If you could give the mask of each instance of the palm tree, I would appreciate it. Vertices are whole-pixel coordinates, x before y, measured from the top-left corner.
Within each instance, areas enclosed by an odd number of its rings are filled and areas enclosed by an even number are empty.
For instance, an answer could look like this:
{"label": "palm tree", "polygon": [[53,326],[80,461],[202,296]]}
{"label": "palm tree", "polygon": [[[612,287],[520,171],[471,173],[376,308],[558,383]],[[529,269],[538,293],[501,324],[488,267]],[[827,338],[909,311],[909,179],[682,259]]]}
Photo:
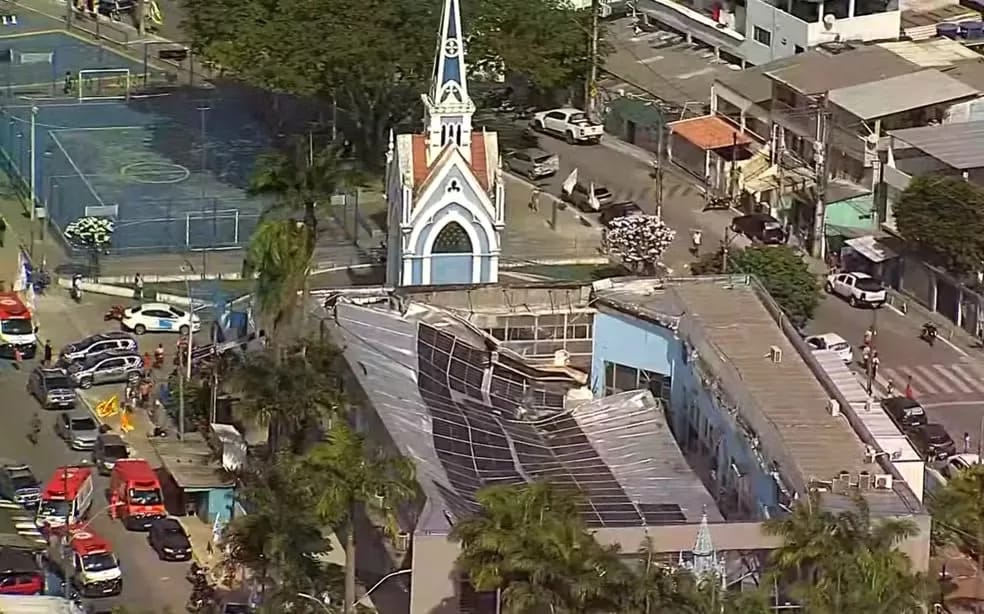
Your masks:
{"label": "palm tree", "polygon": [[299,296],[305,287],[310,268],[313,249],[308,242],[308,235],[301,223],[289,219],[285,220],[265,220],[257,228],[250,240],[243,266],[243,277],[249,278],[256,274],[255,298],[258,309],[271,323],[273,335],[286,323],[290,321],[299,304]]}
{"label": "palm tree", "polygon": [[942,543],[976,551],[979,547],[984,547],[984,464],[974,464],[953,476],[944,487],[936,491],[929,505],[933,516],[935,538]]}
{"label": "palm tree", "polygon": [[913,522],[903,519],[883,519],[873,523],[867,502],[859,495],[852,496],[854,508],[836,512],[823,508],[820,493],[812,492],[806,499],[800,500],[788,516],[766,520],[764,527],[768,533],[783,537],[784,543],[772,555],[773,572],[776,577],[792,581],[793,593],[800,597],[809,612],[883,611],[875,604],[892,602],[895,612],[902,614],[919,611],[925,604],[926,586],[924,577],[913,572],[909,558],[896,547],[900,542],[917,534],[918,530]]}
{"label": "palm tree", "polygon": [[245,417],[268,428],[268,446],[273,454],[288,448],[299,454],[305,442],[304,437],[310,426],[341,415],[344,402],[344,396],[336,368],[339,354],[336,349],[326,344],[315,344],[310,352],[303,352],[301,347],[274,348],[268,351],[248,353],[231,373],[230,380],[243,398],[238,407]]}
{"label": "palm tree", "polygon": [[398,506],[414,498],[417,492],[412,462],[402,457],[383,456],[378,449],[369,449],[363,438],[342,421],[338,419],[329,432],[327,441],[317,445],[302,459],[303,466],[311,477],[310,486],[318,515],[345,535],[346,567],[344,613],[349,614],[354,610],[356,598],[355,572],[356,548],[354,519],[361,508],[371,515],[382,519],[386,533],[392,535],[399,531],[396,512]]}

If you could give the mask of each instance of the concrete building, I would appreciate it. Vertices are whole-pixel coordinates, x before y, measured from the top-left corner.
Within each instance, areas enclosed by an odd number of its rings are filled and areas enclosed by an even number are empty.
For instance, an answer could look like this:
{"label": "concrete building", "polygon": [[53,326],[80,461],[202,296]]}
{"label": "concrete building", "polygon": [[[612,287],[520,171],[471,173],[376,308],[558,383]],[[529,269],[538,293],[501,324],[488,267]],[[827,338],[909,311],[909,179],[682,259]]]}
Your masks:
{"label": "concrete building", "polygon": [[665,280],[636,278],[604,280],[589,287],[573,283],[404,289],[339,298],[324,317],[374,411],[362,412],[359,427],[371,439],[414,460],[423,498],[401,512],[412,570],[409,612],[494,611],[494,600],[473,593],[453,570],[459,547],[447,538],[455,521],[476,512],[475,493],[486,485],[551,479],[581,494],[585,519],[601,543],[620,543],[624,552],[634,552],[646,536],[671,561],[700,559],[728,570],[731,578],[757,573],[776,539],[762,533],[761,520],[786,513],[797,497],[818,489],[834,510],[851,505],[846,493],[859,488],[875,515],[913,518],[923,531],[903,547],[920,570],[927,567],[929,519],[920,502],[922,481],[910,487],[919,468],[896,466],[903,458],[858,415],[856,399],[847,399],[761,287],[748,277]]}

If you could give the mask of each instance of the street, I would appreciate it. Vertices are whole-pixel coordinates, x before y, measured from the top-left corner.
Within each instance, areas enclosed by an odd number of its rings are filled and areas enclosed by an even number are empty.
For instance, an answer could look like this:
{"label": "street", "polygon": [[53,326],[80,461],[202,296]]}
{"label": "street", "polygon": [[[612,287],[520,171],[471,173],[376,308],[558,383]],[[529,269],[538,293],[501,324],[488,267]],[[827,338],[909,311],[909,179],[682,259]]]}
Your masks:
{"label": "street", "polygon": [[[145,609],[183,611],[191,585],[184,578],[188,564],[162,562],[148,545],[145,533],[126,531],[120,522],[111,520],[106,513],[106,500],[102,493],[108,486],[108,477],[96,477],[96,493],[90,515],[92,529],[111,543],[119,559],[123,574],[124,589],[120,597],[96,600],[99,611],[108,611],[115,605],[125,605],[141,612]],[[7,400],[4,427],[5,435],[0,435],[2,457],[29,463],[41,482],[47,481],[57,467],[90,459],[90,453],[72,451],[54,434],[54,424],[57,411],[40,410],[35,399],[26,392],[26,376],[36,361],[26,361],[22,371],[15,370],[8,360],[0,363],[0,392]],[[56,354],[63,345],[91,334],[112,329],[112,323],[103,323],[102,315],[110,305],[121,301],[117,298],[86,294],[81,305],[74,304],[63,289],[52,287],[49,294],[38,297],[38,319],[40,340],[50,339]],[[32,416],[37,411],[45,424],[38,445],[32,445],[27,437]],[[141,339],[142,349],[151,349],[158,341],[149,336]]]}
{"label": "street", "polygon": [[942,424],[961,449],[964,433],[970,433],[972,451],[977,451],[984,412],[984,355],[974,355],[974,350],[952,345],[939,338],[932,346],[919,338],[923,321],[912,315],[906,316],[888,306],[877,310],[852,308],[842,299],[828,295],[822,302],[813,320],[806,329],[807,335],[835,331],[854,347],[856,360],[852,367],[858,371],[864,383],[863,369],[858,361],[865,331],[870,328],[877,331],[874,344],[881,361],[874,383],[876,393],[884,396],[890,380],[898,394],[903,394],[910,376],[914,396],[926,409],[930,420]]}

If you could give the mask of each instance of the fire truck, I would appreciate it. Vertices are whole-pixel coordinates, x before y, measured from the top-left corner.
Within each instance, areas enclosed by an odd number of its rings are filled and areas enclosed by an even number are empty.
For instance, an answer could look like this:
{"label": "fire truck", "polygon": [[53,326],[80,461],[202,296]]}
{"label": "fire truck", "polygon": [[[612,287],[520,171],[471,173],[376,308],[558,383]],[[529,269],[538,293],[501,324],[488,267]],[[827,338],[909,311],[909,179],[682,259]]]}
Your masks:
{"label": "fire truck", "polygon": [[122,592],[122,573],[117,559],[109,543],[87,528],[59,531],[51,536],[48,554],[49,560],[61,570],[66,580],[84,597],[100,597],[118,595]]}
{"label": "fire truck", "polygon": [[24,359],[34,358],[37,348],[37,340],[31,313],[16,292],[0,292],[0,356],[8,358],[14,358],[16,349],[20,351],[21,355]]}
{"label": "fire truck", "polygon": [[121,519],[125,527],[131,530],[148,530],[155,519],[167,516],[160,482],[151,465],[145,459],[121,459],[115,463],[111,475],[109,495],[111,508],[110,516]]}

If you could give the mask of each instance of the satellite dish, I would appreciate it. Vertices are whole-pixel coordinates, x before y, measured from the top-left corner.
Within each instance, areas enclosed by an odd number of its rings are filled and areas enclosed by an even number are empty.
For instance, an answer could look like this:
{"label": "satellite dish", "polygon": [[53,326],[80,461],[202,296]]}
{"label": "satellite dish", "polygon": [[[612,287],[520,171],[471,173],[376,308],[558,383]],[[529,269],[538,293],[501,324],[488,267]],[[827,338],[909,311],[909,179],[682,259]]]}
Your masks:
{"label": "satellite dish", "polygon": [[823,18],[823,23],[826,30],[832,30],[836,22],[836,17],[832,14],[826,14]]}

